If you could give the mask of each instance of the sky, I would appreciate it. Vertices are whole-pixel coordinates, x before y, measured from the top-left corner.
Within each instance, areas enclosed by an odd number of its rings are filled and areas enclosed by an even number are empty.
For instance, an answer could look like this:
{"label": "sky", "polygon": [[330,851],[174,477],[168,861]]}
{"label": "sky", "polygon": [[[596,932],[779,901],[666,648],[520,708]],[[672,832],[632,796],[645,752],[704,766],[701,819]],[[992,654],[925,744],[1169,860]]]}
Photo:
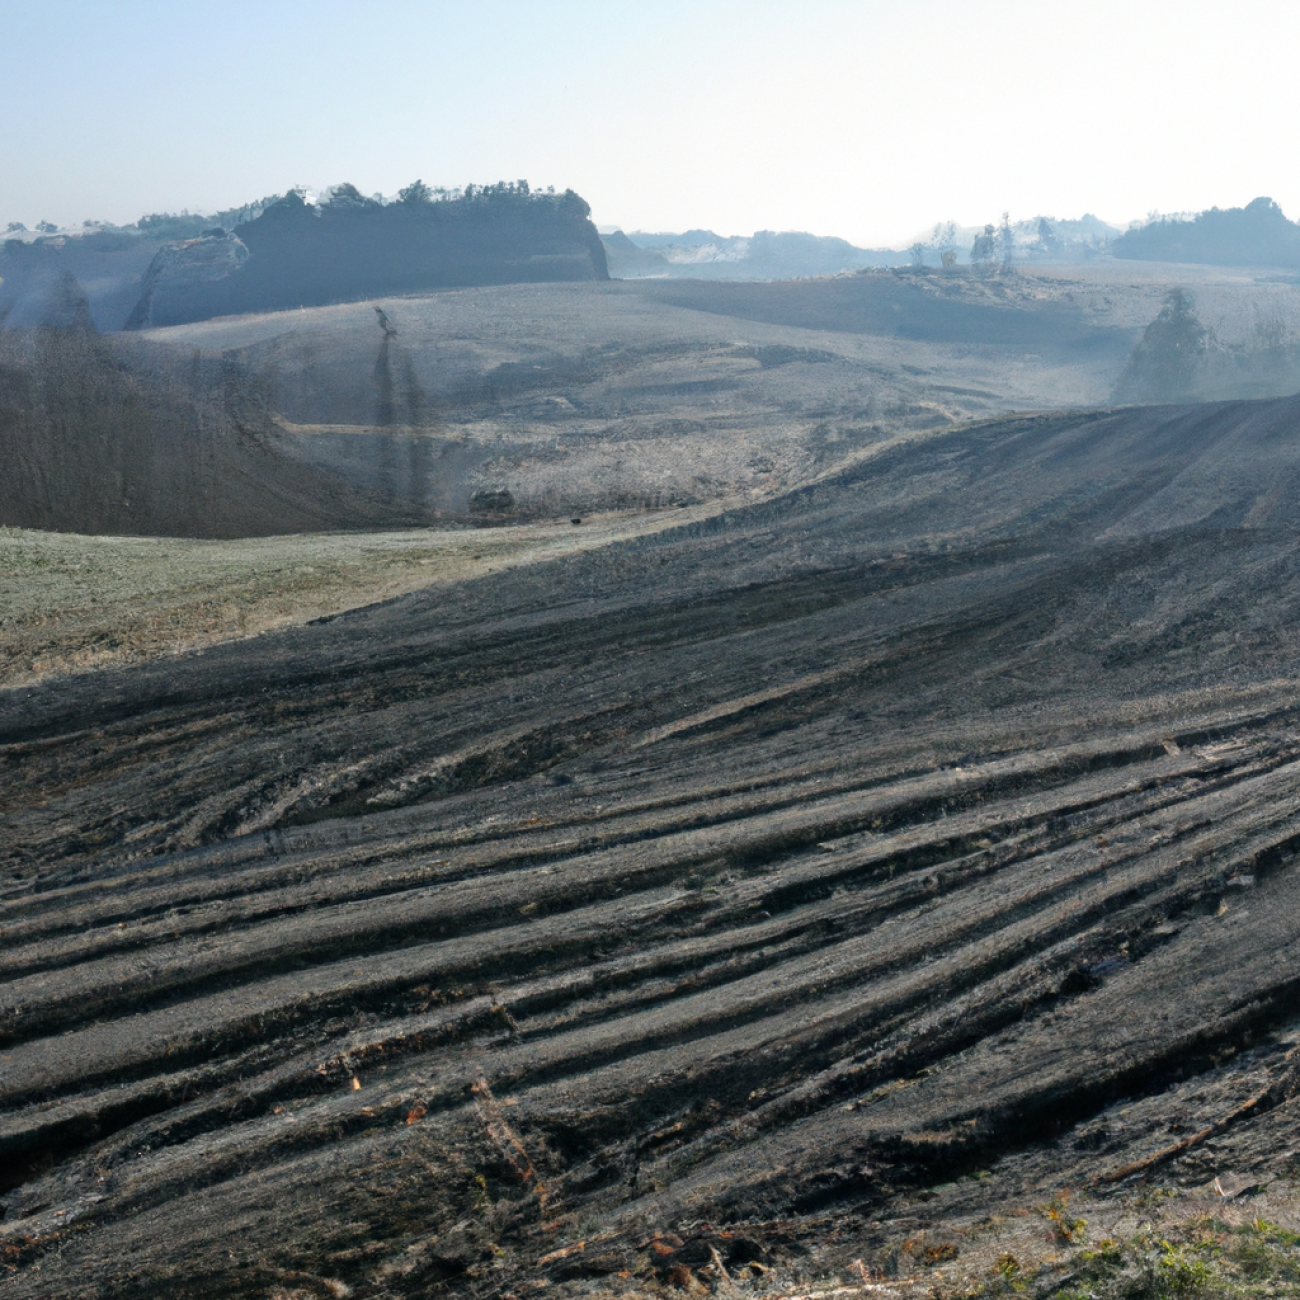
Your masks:
{"label": "sky", "polygon": [[1119,225],[1149,215],[1239,205],[1266,194],[1300,218],[1300,169],[1294,160],[1300,101],[1293,87],[1295,5],[1271,1],[1001,0],[744,0],[364,0],[98,0],[0,0],[0,230],[6,222],[130,222],[150,211],[218,211],[302,184],[316,189],[347,180],[366,193],[392,193],[415,178],[446,187],[518,179],[581,193],[599,224],[660,232],[706,227],[726,236],[770,228],[839,236],[863,246],[902,246],[936,222],[1095,214]]}

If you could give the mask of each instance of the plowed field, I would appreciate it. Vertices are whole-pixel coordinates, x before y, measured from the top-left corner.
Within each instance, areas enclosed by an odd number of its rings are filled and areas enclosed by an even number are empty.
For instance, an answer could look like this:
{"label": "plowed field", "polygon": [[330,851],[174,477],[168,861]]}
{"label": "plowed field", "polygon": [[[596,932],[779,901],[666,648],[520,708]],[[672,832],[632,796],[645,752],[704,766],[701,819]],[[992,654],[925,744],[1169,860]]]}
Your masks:
{"label": "plowed field", "polygon": [[298,629],[0,694],[0,1092],[8,1295],[477,1295],[670,1291],[772,1294],[970,1289],[1032,1272],[1041,1291],[1067,1280],[1075,1212],[1119,1222],[1137,1186],[1212,1198],[1211,1180],[1249,1174],[1274,1219],[1293,1213],[1300,1081],[1300,533],[1300,403],[1292,400],[1038,417],[982,424],[887,448],[811,487],[681,526],[413,593]]}

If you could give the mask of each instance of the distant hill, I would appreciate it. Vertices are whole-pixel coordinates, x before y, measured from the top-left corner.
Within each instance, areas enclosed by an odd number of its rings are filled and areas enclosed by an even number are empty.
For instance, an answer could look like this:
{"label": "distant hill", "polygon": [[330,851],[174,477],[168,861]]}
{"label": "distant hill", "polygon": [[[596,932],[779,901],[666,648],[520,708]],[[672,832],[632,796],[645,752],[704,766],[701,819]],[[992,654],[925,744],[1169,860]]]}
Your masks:
{"label": "distant hill", "polygon": [[608,279],[605,253],[584,201],[571,190],[560,195],[533,193],[522,183],[470,188],[454,198],[438,199],[417,183],[392,205],[363,197],[350,185],[336,187],[328,204],[309,204],[295,191],[231,232],[218,228],[158,252],[146,275],[140,297],[125,326],[129,328],[179,324],[217,316],[336,302],[445,287],[508,283]]}
{"label": "distant hill", "polygon": [[610,275],[615,279],[672,278],[741,280],[776,280],[833,274],[873,267],[888,267],[906,263],[909,255],[893,250],[861,249],[842,239],[799,232],[760,231],[750,236],[725,237],[708,230],[698,229],[680,233],[613,232],[602,236]]}
{"label": "distant hill", "polygon": [[1104,251],[1121,230],[1086,212],[1081,218],[1063,219],[1041,215],[1004,224],[960,225],[954,221],[940,222],[910,241],[904,256],[918,266],[958,266],[980,264],[987,268],[1000,264],[1009,252],[1013,263],[1047,264],[1076,263],[1093,259]]}
{"label": "distant hill", "polygon": [[1126,233],[1111,244],[1112,255],[1120,258],[1232,266],[1300,267],[1300,224],[1289,221],[1273,199],[1261,196],[1243,208],[1211,209],[1189,219],[1160,219]]}
{"label": "distant hill", "polygon": [[[984,258],[1000,259],[1004,250],[1003,235],[991,226],[964,227],[951,222],[937,224],[903,249],[857,247],[843,239],[798,232],[760,231],[751,236],[725,237],[705,228],[678,232],[611,231],[602,235],[611,276],[618,279],[690,279],[767,281],[829,275],[867,269],[906,266],[962,266],[979,260],[975,250],[994,231],[994,251]],[[1035,263],[1078,262],[1099,255],[1121,230],[1087,214],[1072,221],[1041,217],[1016,222],[1009,228],[1013,260]]]}
{"label": "distant hill", "polygon": [[70,230],[12,228],[0,248],[0,327],[27,328],[44,324],[52,289],[69,272],[85,292],[91,320],[102,331],[191,322],[219,315],[311,305],[456,286],[525,282],[609,279],[604,248],[590,219],[588,206],[576,193],[534,193],[524,183],[471,187],[463,192],[432,191],[417,181],[395,203],[362,196],[352,185],[336,185],[322,203],[310,203],[296,190],[208,216],[152,214],[125,228],[92,223]]}

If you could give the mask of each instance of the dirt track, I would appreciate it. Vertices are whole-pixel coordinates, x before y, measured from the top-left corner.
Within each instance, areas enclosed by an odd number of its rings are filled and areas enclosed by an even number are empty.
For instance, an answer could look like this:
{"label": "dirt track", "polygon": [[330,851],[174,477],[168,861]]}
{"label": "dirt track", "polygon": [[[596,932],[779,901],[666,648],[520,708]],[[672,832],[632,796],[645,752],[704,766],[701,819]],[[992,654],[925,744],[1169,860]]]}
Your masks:
{"label": "dirt track", "polygon": [[[0,694],[3,779],[0,1146],[13,1163],[3,1230],[13,1295],[343,1294],[385,1296],[711,1288],[756,1293],[866,1271],[960,1288],[992,1267],[978,1226],[1073,1186],[1098,1218],[1140,1177],[1193,1189],[1240,1168],[1281,1189],[1295,1162],[1300,935],[1300,672],[1295,631],[1300,590],[1294,401],[1019,419],[902,445],[810,488],[668,531],[448,586],[237,645]],[[1043,1254],[1044,1286],[1066,1267]]]}

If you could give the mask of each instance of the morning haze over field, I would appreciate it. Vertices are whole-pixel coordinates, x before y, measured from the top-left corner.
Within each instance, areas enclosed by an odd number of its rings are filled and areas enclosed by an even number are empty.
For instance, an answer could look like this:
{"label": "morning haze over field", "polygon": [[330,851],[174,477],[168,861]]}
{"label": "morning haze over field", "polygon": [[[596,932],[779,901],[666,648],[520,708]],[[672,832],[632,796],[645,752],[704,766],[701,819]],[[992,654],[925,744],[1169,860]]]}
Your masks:
{"label": "morning haze over field", "polygon": [[0,815],[0,1291],[18,1297],[862,1300],[1264,1300],[1300,1282],[1300,216],[1284,5],[958,3],[346,4],[0,4]]}

